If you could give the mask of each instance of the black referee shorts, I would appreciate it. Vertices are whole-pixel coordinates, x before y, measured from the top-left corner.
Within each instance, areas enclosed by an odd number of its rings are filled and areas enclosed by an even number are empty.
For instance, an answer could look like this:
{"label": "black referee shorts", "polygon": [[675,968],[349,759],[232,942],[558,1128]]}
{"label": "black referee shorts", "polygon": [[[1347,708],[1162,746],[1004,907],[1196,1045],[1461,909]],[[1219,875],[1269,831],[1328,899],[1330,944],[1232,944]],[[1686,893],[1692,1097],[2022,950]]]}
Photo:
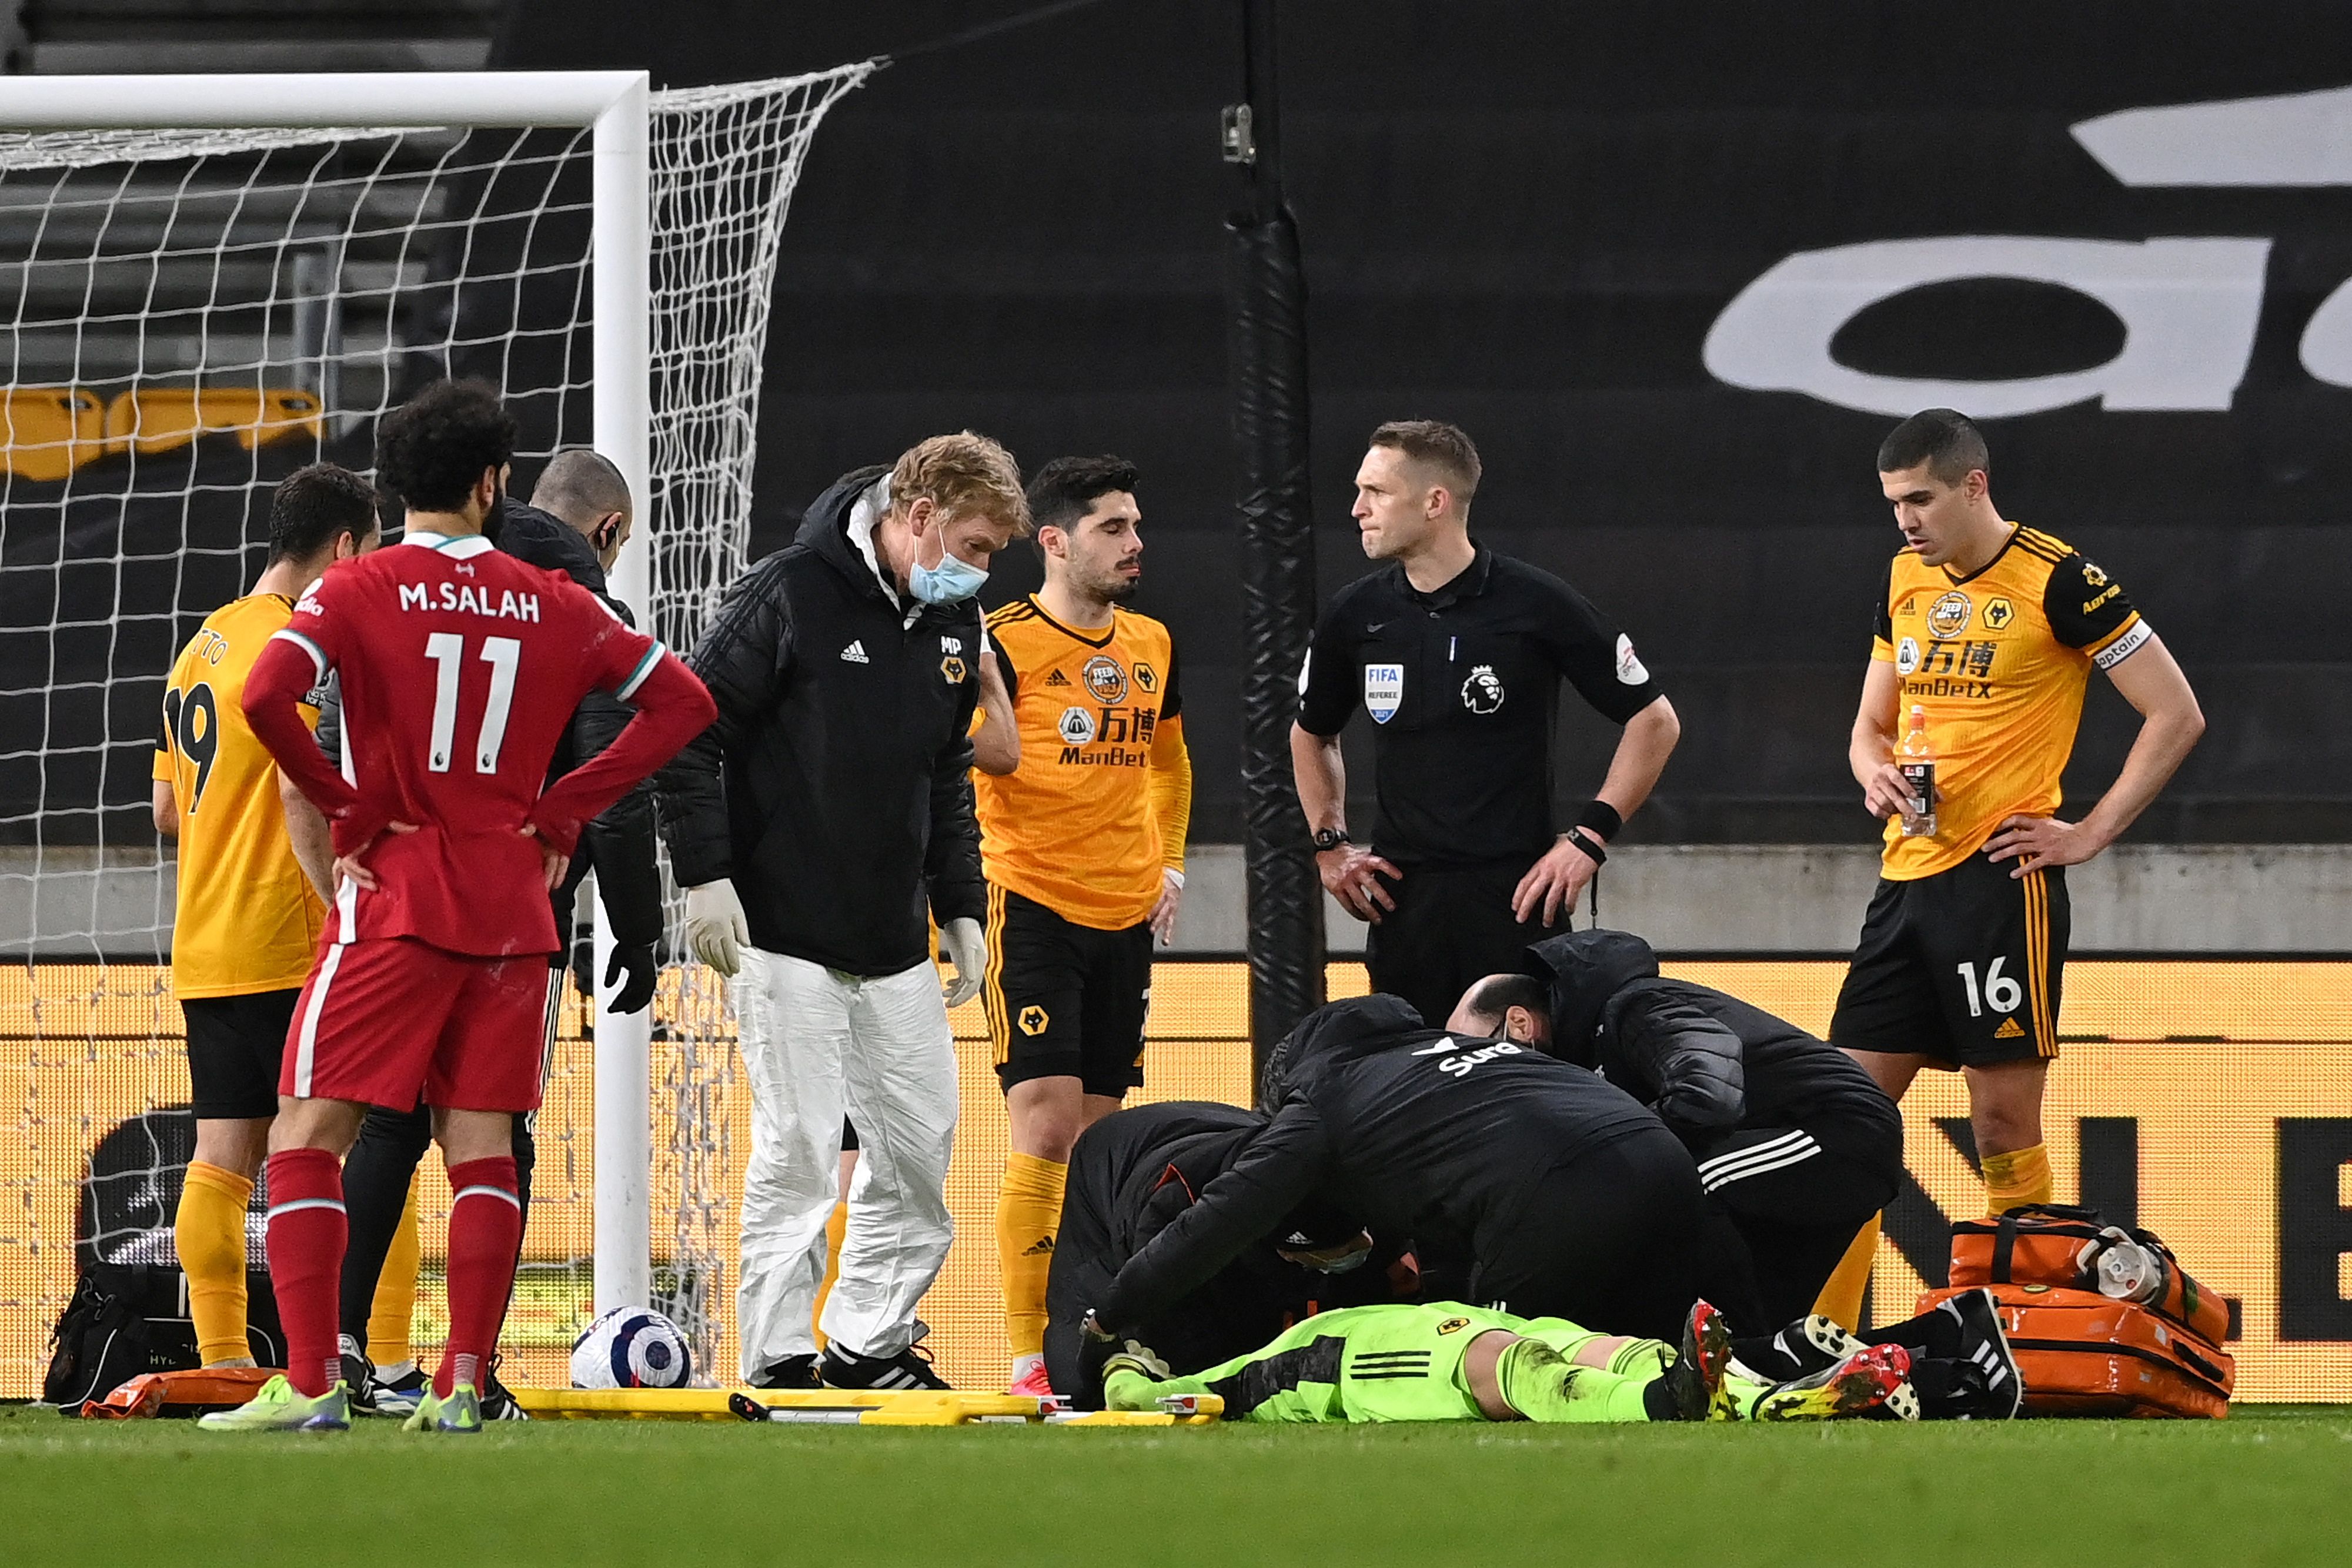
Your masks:
{"label": "black referee shorts", "polygon": [[278,1088],[283,1052],[302,989],[297,988],[227,997],[189,998],[183,1001],[194,1116],[200,1120],[245,1120],[274,1117],[278,1112]]}
{"label": "black referee shorts", "polygon": [[1140,1063],[1151,983],[1151,934],[1148,922],[1111,932],[1081,925],[1016,893],[992,885],[989,888],[988,956],[982,994],[1000,1082],[1005,1089],[1030,1079],[1077,1077],[1087,1094],[1119,1098],[1144,1082]]}
{"label": "black referee shorts", "polygon": [[1880,880],[1837,1002],[1830,1030],[1831,1043],[1857,1051],[1924,1054],[1948,1070],[2053,1058],[2059,1054],[2056,1025],[2072,918],[2063,868],[2042,869],[2013,879],[2011,862],[1994,862],[1980,852],[1943,872],[1910,881]]}
{"label": "black referee shorts", "polygon": [[1525,947],[1559,933],[1567,926],[1517,922],[1511,910],[1512,896],[1533,860],[1525,864],[1507,863],[1467,867],[1409,867],[1399,880],[1380,880],[1397,906],[1367,930],[1366,960],[1372,991],[1399,996],[1412,1005],[1431,1028],[1442,1027],[1468,987],[1487,975],[1521,969]]}

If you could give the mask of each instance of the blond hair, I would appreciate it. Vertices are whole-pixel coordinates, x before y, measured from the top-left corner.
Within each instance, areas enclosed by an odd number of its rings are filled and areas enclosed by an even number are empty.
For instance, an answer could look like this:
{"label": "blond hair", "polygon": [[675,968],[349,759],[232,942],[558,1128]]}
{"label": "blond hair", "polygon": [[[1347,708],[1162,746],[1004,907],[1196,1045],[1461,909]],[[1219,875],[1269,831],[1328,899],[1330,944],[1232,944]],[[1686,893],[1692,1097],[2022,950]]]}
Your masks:
{"label": "blond hair", "polygon": [[926,439],[898,457],[889,479],[893,508],[902,510],[916,498],[929,498],[946,518],[977,514],[1010,524],[1013,537],[1027,537],[1033,529],[1023,482],[1013,455],[996,441],[969,431]]}

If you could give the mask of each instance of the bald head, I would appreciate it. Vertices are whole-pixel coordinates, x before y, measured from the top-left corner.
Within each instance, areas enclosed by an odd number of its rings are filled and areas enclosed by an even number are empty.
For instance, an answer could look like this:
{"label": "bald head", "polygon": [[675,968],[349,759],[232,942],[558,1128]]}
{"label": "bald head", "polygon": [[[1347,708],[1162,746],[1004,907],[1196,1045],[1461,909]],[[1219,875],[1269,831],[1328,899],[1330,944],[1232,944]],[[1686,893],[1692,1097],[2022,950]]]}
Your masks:
{"label": "bald head", "polygon": [[616,466],[602,455],[587,448],[572,448],[555,454],[542,472],[528,503],[551,515],[587,538],[609,570],[630,531],[633,507],[627,485]]}
{"label": "bald head", "polygon": [[1474,983],[1465,993],[1444,1026],[1452,1033],[1491,1038],[1506,1038],[1543,1047],[1549,1041],[1549,992],[1542,983],[1523,974],[1497,973]]}

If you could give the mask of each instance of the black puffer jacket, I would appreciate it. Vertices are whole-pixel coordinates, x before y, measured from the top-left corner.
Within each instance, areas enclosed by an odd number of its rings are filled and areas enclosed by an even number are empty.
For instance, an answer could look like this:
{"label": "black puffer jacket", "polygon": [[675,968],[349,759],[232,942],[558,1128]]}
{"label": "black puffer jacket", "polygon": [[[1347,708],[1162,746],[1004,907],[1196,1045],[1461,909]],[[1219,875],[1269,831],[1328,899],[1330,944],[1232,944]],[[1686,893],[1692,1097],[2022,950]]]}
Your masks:
{"label": "black puffer jacket", "polygon": [[847,474],[811,505],[795,541],[751,566],[732,586],[689,663],[717,700],[719,719],[658,775],[662,823],[677,882],[689,886],[730,877],[744,907],[752,946],[862,976],[895,974],[928,958],[926,904],[940,922],[985,915],[967,734],[977,700],[982,619],[977,603],[900,604],[849,538],[854,516],[887,471],[875,466]]}
{"label": "black puffer jacket", "polygon": [[1283,1052],[1278,1109],[1222,1175],[1129,1262],[1095,1308],[1105,1326],[1117,1331],[1157,1312],[1208,1278],[1311,1197],[1363,1219],[1376,1237],[1412,1237],[1426,1267],[1444,1279],[1461,1274],[1475,1290],[1475,1271],[1510,1250],[1526,1198],[1548,1173],[1593,1149],[1659,1125],[1658,1119],[1614,1086],[1529,1048],[1506,1041],[1459,1039],[1428,1027],[1397,997],[1376,995],[1329,1004],[1302,1021]]}
{"label": "black puffer jacket", "polygon": [[1596,928],[1561,935],[1528,948],[1528,970],[1551,987],[1551,1051],[1561,1059],[1596,1071],[1654,1110],[1679,1135],[1715,1132],[1738,1124],[1747,1112],[1742,1040],[1662,980],[1655,956],[1646,942],[1627,933]]}
{"label": "black puffer jacket", "polygon": [[1655,1111],[1687,1145],[1705,1147],[1739,1126],[1787,1126],[1826,1117],[1857,1120],[1899,1139],[1900,1123],[1893,1104],[1864,1071],[1836,1048],[1771,1014],[1714,988],[1661,976],[1654,950],[1640,937],[1617,930],[1590,929],[1554,936],[1526,950],[1525,970],[1551,987],[1551,1051],[1564,1060],[1594,1069]]}

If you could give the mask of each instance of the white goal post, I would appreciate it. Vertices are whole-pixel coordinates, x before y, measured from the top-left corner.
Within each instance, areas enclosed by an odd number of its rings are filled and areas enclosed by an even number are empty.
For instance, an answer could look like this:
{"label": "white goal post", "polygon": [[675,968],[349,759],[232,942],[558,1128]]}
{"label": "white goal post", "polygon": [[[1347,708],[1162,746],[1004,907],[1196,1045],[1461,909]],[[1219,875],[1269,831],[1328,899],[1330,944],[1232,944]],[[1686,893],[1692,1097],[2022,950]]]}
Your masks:
{"label": "white goal post", "polygon": [[[111,77],[0,78],[0,179],[25,170],[66,170],[47,195],[17,205],[0,189],[0,214],[35,213],[42,235],[52,233],[52,211],[104,205],[89,195],[89,176],[118,165],[172,166],[171,160],[216,160],[230,172],[198,196],[241,214],[256,177],[234,172],[290,149],[365,147],[383,140],[479,131],[585,131],[590,188],[586,261],[572,263],[581,282],[570,327],[586,329],[593,356],[583,368],[563,360],[562,373],[540,386],[561,408],[565,396],[588,399],[593,445],[619,468],[635,500],[638,523],[609,578],[612,591],[635,611],[640,624],[683,647],[742,558],[757,402],[757,381],[777,235],[809,138],[826,110],[868,77],[877,63],[865,62],[803,78],[656,93],[643,71],[580,71]],[[656,1300],[652,1239],[656,1187],[652,1008],[631,1016],[614,1014],[604,978],[613,945],[609,920],[598,919],[593,936],[598,996],[593,1066],[593,1298],[598,1311]],[[23,894],[26,972],[59,951],[85,951],[103,965],[124,946],[118,939],[127,931],[145,936],[145,923],[116,924],[105,890],[85,895],[60,865],[80,865],[52,845],[51,822],[78,812],[99,823],[94,841],[85,823],[55,836],[96,867],[91,885],[100,883],[128,839],[110,835],[107,812],[124,809],[112,791],[92,805],[50,781],[47,755],[41,755],[37,808],[0,816],[9,844],[29,843],[30,875],[7,871],[16,861],[0,861],[0,883]],[[85,368],[72,306],[37,319],[26,287],[19,287],[16,319],[0,321],[15,356],[0,444],[23,447],[31,442],[15,401],[18,382],[99,382],[146,376],[143,359],[131,371]],[[53,507],[62,518],[94,497],[74,490],[81,457],[66,446],[58,487],[25,501],[27,473],[47,485],[51,477],[20,463],[1,474],[0,509],[0,538],[16,551],[19,534],[40,542],[41,536],[10,529],[11,506]],[[233,301],[234,308],[261,310],[263,350],[234,367],[259,385],[282,350],[268,346],[286,311],[299,313],[309,297],[273,282],[259,306]],[[673,1134],[670,1164],[686,1163],[680,1226],[698,1202],[706,1231],[711,1219],[709,1181],[696,1173],[698,1128]],[[232,309],[217,296],[194,308],[155,304],[157,290],[148,286],[152,315],[194,318],[185,331],[208,345]],[[118,622],[134,612],[120,608],[130,569],[169,561],[173,546],[139,549],[126,533],[113,549]],[[35,328],[75,340],[66,370],[31,371],[24,347]],[[382,408],[361,402],[339,406],[322,385],[311,434],[352,428]],[[136,738],[109,716],[96,744],[82,744],[101,779]],[[387,396],[401,368],[433,348],[403,341],[389,324],[378,356]],[[323,158],[308,177],[299,172],[264,192],[298,214],[310,194],[302,179],[330,182]],[[362,193],[350,199],[356,210],[391,183],[381,163],[331,178]],[[709,1013],[724,1012],[704,977],[672,973],[664,983]],[[59,543],[56,565],[21,554],[3,570],[27,583],[36,572],[79,566]],[[455,226],[405,196],[410,205],[383,223],[408,223],[417,234]],[[105,249],[111,209],[89,223],[102,237],[89,241],[82,265],[94,268],[121,260]],[[119,332],[136,333],[142,357],[152,350],[149,316],[145,311],[106,318]],[[134,467],[151,449],[109,424],[106,449]],[[208,535],[200,540],[184,520],[177,549],[185,555],[237,556]],[[292,246],[313,242],[289,215],[282,221],[270,266],[281,266]],[[496,286],[520,288],[522,275],[535,265],[526,238],[522,259],[485,274]],[[688,1122],[698,1097],[715,1103],[709,1084],[690,1082],[671,1092]],[[479,164],[470,173],[489,183],[530,159],[520,154]],[[425,183],[468,172],[426,146]],[[156,887],[154,922],[167,935],[172,916],[161,867],[152,873]],[[688,516],[690,539],[662,539],[657,533],[666,512]],[[665,1047],[673,1060],[697,1038],[718,1039],[718,1033],[690,1022],[672,1026],[670,1039],[689,1038],[687,1047]],[[59,917],[40,909],[44,883],[51,888],[50,904],[87,898],[88,910]],[[215,223],[215,239],[184,243],[234,251],[234,216]],[[394,273],[404,278],[424,268],[404,239]],[[210,481],[190,461],[189,493],[240,488]],[[177,213],[161,222],[159,248],[180,243]],[[376,288],[383,299],[424,289],[397,278]],[[0,261],[19,278],[33,279],[41,261]],[[543,242],[546,226],[535,211],[519,226]],[[439,350],[446,360],[460,332],[445,322]],[[267,484],[257,463],[243,490],[266,494]],[[247,451],[272,439],[266,431],[247,431]],[[37,979],[24,982],[36,1013],[41,1005]],[[184,374],[200,377],[214,367],[195,358]],[[80,947],[61,949],[51,937],[62,930]],[[0,763],[29,755],[0,744]],[[563,154],[577,170],[581,148],[576,139]],[[143,619],[172,624],[173,606]],[[53,640],[77,629],[60,623],[50,628]],[[58,1178],[40,1170],[37,1153],[34,1183]],[[66,681],[53,657],[51,685]],[[20,686],[0,696],[23,697],[32,688]],[[42,1067],[36,1028],[34,1074]],[[95,442],[78,431],[64,441]],[[548,210],[576,215],[576,205]],[[116,640],[109,659],[123,659]],[[657,407],[667,385],[670,406]],[[85,1025],[97,1040],[99,1024]]]}

